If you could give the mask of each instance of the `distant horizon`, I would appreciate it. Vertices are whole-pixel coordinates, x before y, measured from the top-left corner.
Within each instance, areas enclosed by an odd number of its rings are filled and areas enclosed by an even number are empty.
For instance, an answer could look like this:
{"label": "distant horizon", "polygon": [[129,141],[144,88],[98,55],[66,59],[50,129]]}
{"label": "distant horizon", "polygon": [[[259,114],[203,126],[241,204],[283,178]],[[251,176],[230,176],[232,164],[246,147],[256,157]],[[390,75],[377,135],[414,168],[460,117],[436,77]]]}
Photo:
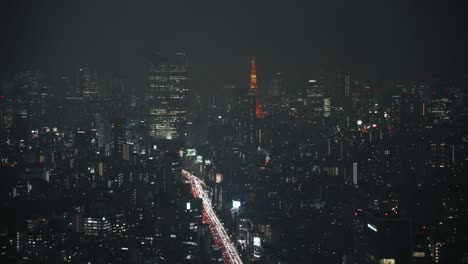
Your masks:
{"label": "distant horizon", "polygon": [[[455,75],[420,75],[412,76],[408,74],[407,76],[385,76],[373,77],[362,74],[358,75],[351,71],[346,71],[335,69],[327,71],[322,69],[312,72],[308,75],[302,74],[302,75],[291,73],[287,71],[272,71],[265,73],[262,68],[263,64],[261,59],[256,56],[257,60],[257,70],[259,73],[259,84],[261,88],[267,86],[269,81],[273,79],[277,73],[282,73],[286,80],[295,82],[296,84],[305,83],[310,79],[316,79],[324,75],[329,81],[334,79],[341,74],[350,74],[352,79],[356,81],[377,82],[385,86],[391,85],[394,81],[401,81],[405,83],[420,82],[440,82],[450,85],[459,85],[463,89],[468,89],[468,73]],[[47,67],[35,66],[23,66],[0,73],[1,78],[0,81],[11,81],[16,73],[28,70],[39,70],[43,76],[47,81],[51,81],[61,76],[68,76],[72,81],[76,79],[76,72],[81,68],[87,68],[97,72],[99,80],[111,80],[115,78],[127,80],[141,92],[145,89],[146,83],[146,76],[149,66],[148,60],[150,56],[149,54],[147,59],[141,61],[139,65],[140,71],[136,74],[123,73],[119,72],[111,72],[101,65],[83,64],[71,66],[64,68],[60,71],[56,69],[47,69]],[[230,85],[235,85],[237,90],[243,87],[248,91],[249,81],[249,61],[250,57],[247,57],[247,61],[243,67],[244,73],[242,77],[239,73],[238,79],[222,80],[218,83],[209,85],[209,87],[204,87],[207,82],[203,80],[198,76],[193,76],[193,72],[197,73],[197,65],[192,65],[189,52],[187,54],[189,61],[191,79],[193,87],[203,93],[216,93],[225,86]],[[161,52],[165,53],[165,49]]]}
{"label": "distant horizon", "polygon": [[125,1],[81,1],[77,3],[58,1],[47,2],[37,1],[7,1],[0,14],[1,19],[0,28],[4,41],[0,45],[0,77],[29,65],[50,72],[72,71],[80,65],[87,65],[106,75],[120,75],[136,81],[144,74],[146,68],[145,61],[153,51],[180,48],[187,52],[192,66],[191,78],[210,90],[232,81],[241,82],[248,77],[249,57],[255,55],[258,59],[260,79],[270,76],[279,71],[303,78],[321,71],[332,72],[346,71],[365,79],[416,79],[426,76],[440,78],[465,78],[468,74],[467,61],[468,57],[466,32],[468,21],[462,8],[443,1],[404,1],[378,2],[367,0],[357,3],[340,0],[329,2],[311,1],[288,4],[278,1],[237,2],[233,3],[144,1],[130,4]]}

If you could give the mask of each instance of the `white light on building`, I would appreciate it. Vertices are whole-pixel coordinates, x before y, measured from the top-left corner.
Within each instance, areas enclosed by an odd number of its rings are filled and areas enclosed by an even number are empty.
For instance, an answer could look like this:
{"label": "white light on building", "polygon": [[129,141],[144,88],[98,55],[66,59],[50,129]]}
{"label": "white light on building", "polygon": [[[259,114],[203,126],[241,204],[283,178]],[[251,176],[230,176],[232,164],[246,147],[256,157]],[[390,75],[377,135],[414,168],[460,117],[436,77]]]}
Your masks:
{"label": "white light on building", "polygon": [[235,209],[239,209],[240,205],[241,207],[241,202],[239,201],[233,200],[232,203],[232,208]]}
{"label": "white light on building", "polygon": [[261,245],[261,241],[260,237],[255,236],[253,239],[253,242],[254,246],[258,246],[259,248]]}
{"label": "white light on building", "polygon": [[368,223],[367,226],[368,228],[375,232],[379,231],[378,230],[375,225],[371,224]]}
{"label": "white light on building", "polygon": [[353,184],[356,185],[358,184],[358,179],[357,174],[358,176],[357,172],[358,174],[357,170],[358,168],[358,164],[359,163],[355,162],[353,164]]}

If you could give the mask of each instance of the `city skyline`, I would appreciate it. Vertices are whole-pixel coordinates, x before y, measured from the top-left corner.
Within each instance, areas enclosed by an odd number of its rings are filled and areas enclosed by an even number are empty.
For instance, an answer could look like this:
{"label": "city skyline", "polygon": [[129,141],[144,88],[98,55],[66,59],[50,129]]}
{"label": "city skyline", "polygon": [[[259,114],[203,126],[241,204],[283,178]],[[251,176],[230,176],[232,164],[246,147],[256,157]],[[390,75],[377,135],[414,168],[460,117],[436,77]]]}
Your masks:
{"label": "city skyline", "polygon": [[19,1],[7,1],[4,10],[2,28],[5,41],[0,49],[3,60],[10,66],[2,69],[2,74],[26,67],[40,68],[56,74],[71,72],[80,67],[87,66],[109,75],[119,75],[140,83],[144,77],[141,73],[146,67],[148,54],[160,50],[183,48],[190,56],[194,66],[193,79],[202,86],[212,90],[231,82],[242,82],[248,69],[247,59],[255,55],[263,69],[262,75],[270,77],[277,72],[286,72],[295,77],[305,79],[321,71],[329,73],[352,71],[354,75],[368,79],[443,78],[451,77],[466,78],[466,69],[463,62],[468,57],[464,48],[467,40],[462,33],[466,27],[466,19],[461,13],[463,9],[440,1],[409,2],[401,1],[384,2],[366,1],[350,4],[343,1],[325,3],[318,1],[299,2],[295,4],[285,4],[279,1],[259,2],[247,4],[242,2],[220,4],[215,2],[189,3],[183,2],[143,1],[131,6],[119,1],[75,4],[71,3],[31,3]]}
{"label": "city skyline", "polygon": [[7,0],[0,10],[0,207],[0,262],[25,264],[46,263],[69,264],[310,264],[468,264],[468,88],[466,36],[468,17],[464,8],[453,1],[368,1],[207,1],[47,1]]}

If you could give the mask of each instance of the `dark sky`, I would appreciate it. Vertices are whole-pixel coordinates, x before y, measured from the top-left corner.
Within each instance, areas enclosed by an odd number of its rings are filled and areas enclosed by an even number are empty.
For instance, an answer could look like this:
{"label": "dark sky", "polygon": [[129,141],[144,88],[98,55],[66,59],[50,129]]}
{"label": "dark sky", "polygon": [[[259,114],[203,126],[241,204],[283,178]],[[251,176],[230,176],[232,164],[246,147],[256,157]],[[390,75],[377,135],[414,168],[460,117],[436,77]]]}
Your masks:
{"label": "dark sky", "polygon": [[316,76],[320,69],[330,73],[338,71],[349,71],[359,76],[388,78],[456,74],[460,75],[467,72],[467,9],[462,1],[400,0],[352,0],[262,1],[258,0],[208,1],[198,0],[136,1],[92,1],[2,0],[1,5],[1,68],[3,76],[25,66],[39,67],[53,73],[72,71],[81,65],[88,65],[107,75],[117,74],[137,79],[144,75],[145,61],[153,50],[184,48],[189,55],[193,70],[192,75],[199,86],[212,88],[232,82],[243,82],[248,76],[249,56],[257,55],[260,79],[277,71],[304,78]]}

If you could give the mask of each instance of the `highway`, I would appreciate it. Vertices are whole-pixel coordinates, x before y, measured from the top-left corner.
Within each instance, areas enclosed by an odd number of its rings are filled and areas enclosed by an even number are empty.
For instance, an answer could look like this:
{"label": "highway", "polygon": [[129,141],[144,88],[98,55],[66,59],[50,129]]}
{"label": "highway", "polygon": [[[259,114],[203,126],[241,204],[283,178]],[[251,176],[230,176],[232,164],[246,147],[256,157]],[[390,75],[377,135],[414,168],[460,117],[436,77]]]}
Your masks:
{"label": "highway", "polygon": [[204,189],[206,186],[204,182],[197,177],[187,171],[182,170],[182,176],[189,181],[190,181],[192,189],[192,193],[195,198],[201,198],[203,207],[203,221],[209,225],[210,231],[213,236],[215,240],[216,245],[220,248],[223,254],[223,258],[225,263],[230,264],[241,264],[242,261],[233,242],[231,240],[229,236],[224,227],[217,216],[214,212],[212,205],[207,193]]}

